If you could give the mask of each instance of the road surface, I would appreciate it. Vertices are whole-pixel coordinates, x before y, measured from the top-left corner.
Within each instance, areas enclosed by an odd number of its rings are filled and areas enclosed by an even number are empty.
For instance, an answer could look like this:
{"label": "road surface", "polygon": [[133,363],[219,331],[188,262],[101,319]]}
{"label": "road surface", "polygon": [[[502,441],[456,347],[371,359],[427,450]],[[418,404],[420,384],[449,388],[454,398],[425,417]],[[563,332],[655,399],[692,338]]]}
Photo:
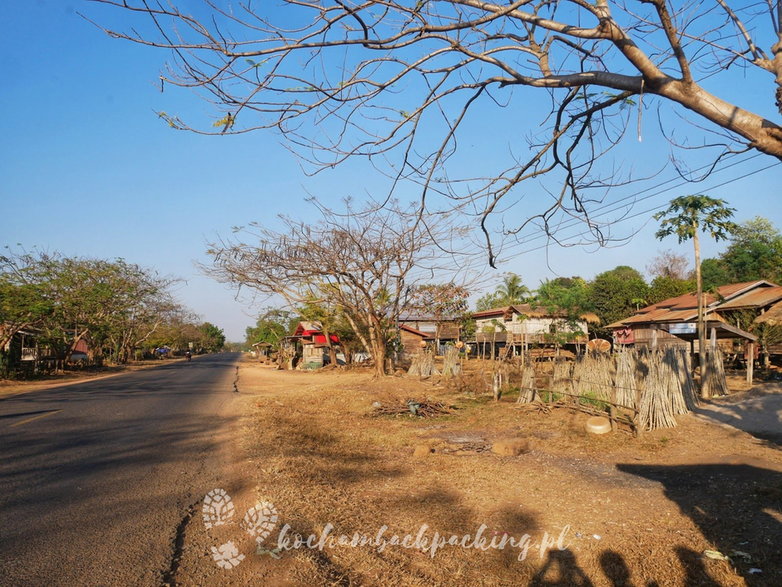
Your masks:
{"label": "road surface", "polygon": [[197,357],[191,362],[172,362],[153,368],[106,379],[20,395],[0,400],[0,583],[4,585],[158,585],[175,581],[183,531],[205,493],[222,485],[230,467],[232,439],[238,395],[234,390],[238,353]]}

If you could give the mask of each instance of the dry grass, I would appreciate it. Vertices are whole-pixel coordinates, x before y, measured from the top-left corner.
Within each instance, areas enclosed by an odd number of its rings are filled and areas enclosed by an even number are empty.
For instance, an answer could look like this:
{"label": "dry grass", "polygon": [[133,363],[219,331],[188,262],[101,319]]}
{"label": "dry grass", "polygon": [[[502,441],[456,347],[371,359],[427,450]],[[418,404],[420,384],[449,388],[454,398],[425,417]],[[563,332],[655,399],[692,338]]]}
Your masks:
{"label": "dry grass", "polygon": [[[278,527],[287,524],[300,535],[319,534],[327,523],[334,526],[333,535],[373,534],[387,525],[385,536],[415,534],[426,523],[428,536],[473,534],[483,524],[487,539],[529,534],[533,542],[564,532],[568,550],[530,551],[524,561],[512,547],[484,551],[445,546],[433,556],[420,550],[389,546],[382,552],[369,546],[290,550],[277,559],[256,556],[249,567],[268,584],[472,585],[583,584],[586,577],[595,585],[656,583],[660,585],[700,584],[743,585],[749,566],[764,567],[764,581],[782,576],[780,559],[739,523],[725,529],[710,518],[722,514],[720,496],[728,488],[733,510],[745,512],[747,526],[765,520],[762,506],[749,493],[759,482],[773,488],[782,475],[782,458],[776,447],[761,445],[746,434],[731,432],[683,415],[679,428],[648,433],[638,440],[621,433],[599,437],[584,433],[584,415],[557,411],[547,414],[517,409],[514,395],[505,395],[499,403],[482,393],[471,393],[470,380],[480,384],[482,376],[468,372],[463,382],[391,377],[379,381],[363,371],[311,373],[281,372],[252,363],[242,364],[239,387],[247,404],[243,446],[256,499],[272,501],[280,515]],[[427,399],[459,407],[452,415],[423,419],[410,416],[370,417],[374,402],[391,403],[410,398]],[[511,437],[528,439],[532,450],[517,457],[499,457],[486,450],[494,440]],[[750,551],[753,563],[713,561],[701,556],[706,549]],[[698,480],[704,462],[723,468],[704,471],[704,486]],[[672,480],[681,478],[695,484],[690,492]],[[752,468],[736,480],[733,466]],[[267,541],[273,547],[277,529]],[[777,525],[770,536],[782,535]],[[711,491],[719,483],[722,493]]]}

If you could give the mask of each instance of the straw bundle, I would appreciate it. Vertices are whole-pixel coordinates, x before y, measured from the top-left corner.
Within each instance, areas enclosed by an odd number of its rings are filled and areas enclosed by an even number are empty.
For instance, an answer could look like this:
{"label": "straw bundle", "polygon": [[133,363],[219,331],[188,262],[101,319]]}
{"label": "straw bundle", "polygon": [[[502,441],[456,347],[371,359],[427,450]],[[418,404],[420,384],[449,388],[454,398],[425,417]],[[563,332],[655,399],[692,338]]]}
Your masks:
{"label": "straw bundle", "polygon": [[678,380],[673,372],[663,361],[660,353],[655,352],[648,357],[649,372],[645,379],[639,407],[639,424],[642,428],[650,430],[660,428],[677,426],[674,416],[673,403],[671,399],[670,386],[674,380],[678,387]]}
{"label": "straw bundle", "polygon": [[408,375],[427,377],[438,373],[434,366],[434,353],[429,350],[423,350],[413,358],[411,365],[408,371]]}
{"label": "straw bundle", "polygon": [[518,403],[531,403],[536,399],[535,376],[535,370],[532,363],[528,363],[526,367],[521,372],[520,392],[519,394]]}
{"label": "straw bundle", "polygon": [[574,393],[572,377],[573,377],[573,363],[566,361],[555,361],[553,364],[553,368],[550,389],[555,393]]}
{"label": "straw bundle", "polygon": [[622,351],[616,355],[616,371],[614,393],[614,402],[620,405],[630,408],[636,408],[638,397],[638,386],[635,379],[636,365],[638,358],[637,353],[630,351]]}
{"label": "straw bundle", "polygon": [[718,346],[707,350],[706,354],[705,369],[702,370],[702,386],[705,397],[711,397],[727,395],[728,390],[723,360],[722,353]]}
{"label": "straw bundle", "polygon": [[684,348],[677,348],[673,347],[666,350],[664,361],[677,377],[678,382],[678,386],[672,398],[672,404],[676,414],[686,414],[697,406],[697,398],[694,384],[691,373],[691,362],[689,352]]}
{"label": "straw bundle", "polygon": [[614,385],[614,370],[611,358],[601,354],[587,354],[577,361],[573,369],[573,376],[574,393],[579,396],[589,395],[598,399],[603,399],[611,401],[612,389]]}
{"label": "straw bundle", "polygon": [[461,366],[459,362],[459,349],[454,346],[447,346],[444,355],[443,369],[442,374],[446,377],[450,377],[458,375],[461,371]]}

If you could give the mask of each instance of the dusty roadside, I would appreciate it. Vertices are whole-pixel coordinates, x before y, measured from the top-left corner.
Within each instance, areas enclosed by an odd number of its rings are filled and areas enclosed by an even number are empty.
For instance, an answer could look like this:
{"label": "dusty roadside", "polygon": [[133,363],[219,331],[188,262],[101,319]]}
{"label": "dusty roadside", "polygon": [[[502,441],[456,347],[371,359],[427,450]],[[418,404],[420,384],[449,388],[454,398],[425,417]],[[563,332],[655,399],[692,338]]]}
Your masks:
{"label": "dusty roadside", "polygon": [[[504,585],[532,584],[615,585],[766,585],[782,583],[782,452],[778,443],[691,416],[683,417],[677,428],[648,433],[638,440],[621,432],[601,437],[585,434],[582,414],[517,408],[513,397],[499,403],[455,389],[452,382],[420,381],[401,376],[378,380],[361,371],[283,372],[245,361],[240,367],[238,387],[243,403],[238,478],[227,483],[237,510],[235,524],[208,529],[195,517],[188,530],[194,548],[185,549],[182,578],[209,577],[210,584],[263,584]],[[373,405],[411,398],[438,401],[457,407],[451,414],[432,418],[372,416]],[[250,507],[266,503],[266,534],[259,551],[247,525],[238,523]],[[210,544],[225,545],[229,540],[243,557],[232,569],[218,568]],[[490,451],[493,444],[511,439],[521,448],[517,456],[500,456]],[[313,535],[310,547],[295,540]],[[347,536],[347,544],[338,544],[339,535]]]}

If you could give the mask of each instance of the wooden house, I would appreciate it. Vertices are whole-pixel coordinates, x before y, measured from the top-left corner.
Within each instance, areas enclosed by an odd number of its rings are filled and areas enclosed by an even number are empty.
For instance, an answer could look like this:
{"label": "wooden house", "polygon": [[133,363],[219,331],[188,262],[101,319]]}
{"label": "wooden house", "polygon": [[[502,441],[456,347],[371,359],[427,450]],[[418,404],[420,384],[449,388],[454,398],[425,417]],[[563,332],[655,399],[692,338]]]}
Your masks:
{"label": "wooden house", "polygon": [[493,350],[509,347],[515,352],[522,351],[531,345],[540,346],[553,346],[580,345],[588,343],[588,323],[599,323],[599,319],[594,313],[585,313],[572,320],[565,312],[551,311],[544,307],[527,304],[515,304],[474,313],[472,317],[476,323],[475,344],[480,355],[486,356],[486,348],[490,346]]}
{"label": "wooden house", "polygon": [[441,346],[448,343],[452,343],[458,341],[461,335],[461,321],[458,317],[446,316],[438,317],[418,313],[406,312],[402,312],[396,321],[400,329],[400,334],[403,326],[426,335],[428,340],[433,341],[438,341]]}
{"label": "wooden house", "polygon": [[[300,356],[298,364],[301,368],[312,369],[321,367],[328,362],[329,358],[328,350],[330,346],[322,327],[321,323],[316,321],[303,321],[298,323],[292,335],[285,338],[291,342],[295,342],[299,348]],[[331,346],[339,345],[340,341],[338,336],[334,334],[330,334],[329,339]]]}
{"label": "wooden house", "polygon": [[[704,315],[707,337],[728,341],[722,345],[725,351],[735,350],[735,341],[741,348],[755,342],[758,338],[745,330],[782,301],[782,286],[763,280],[718,286],[715,291],[704,293]],[[629,317],[607,326],[613,333],[615,344],[638,347],[665,346],[689,346],[694,351],[694,342],[697,338],[697,297],[695,292],[677,296],[640,309]],[[770,347],[767,352],[782,352],[782,348]]]}
{"label": "wooden house", "polygon": [[431,339],[430,334],[418,330],[404,324],[400,324],[399,329],[399,334],[401,345],[401,351],[404,359],[410,359],[419,353]]}

